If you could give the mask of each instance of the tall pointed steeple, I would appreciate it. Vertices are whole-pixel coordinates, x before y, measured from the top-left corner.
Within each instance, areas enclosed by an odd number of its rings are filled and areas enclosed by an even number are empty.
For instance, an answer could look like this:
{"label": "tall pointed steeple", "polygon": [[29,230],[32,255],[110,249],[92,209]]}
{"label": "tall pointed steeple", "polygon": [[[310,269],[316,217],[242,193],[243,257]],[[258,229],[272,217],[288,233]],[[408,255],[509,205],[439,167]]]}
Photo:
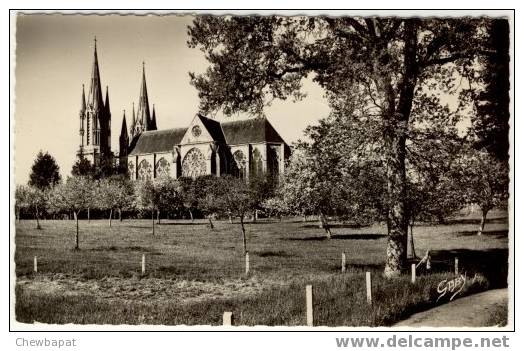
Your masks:
{"label": "tall pointed steeple", "polygon": [[105,105],[104,103],[105,109],[108,113],[110,110],[109,96],[108,91],[108,86],[106,86],[106,90]]}
{"label": "tall pointed steeple", "polygon": [[128,133],[126,119],[125,110],[123,110],[123,116],[121,132],[120,137],[124,136],[128,137]]}
{"label": "tall pointed steeple", "polygon": [[132,113],[132,117],[131,126],[130,130],[131,138],[134,138],[136,134],[136,118],[134,102],[133,101]]}
{"label": "tall pointed steeple", "polygon": [[100,77],[97,52],[97,41],[95,36],[94,43],[94,57],[91,78],[89,93],[87,102],[88,106],[96,110],[100,110],[104,107],[102,97],[103,99]]}
{"label": "tall pointed steeple", "polygon": [[151,119],[150,126],[150,130],[157,130],[156,118],[155,105],[153,104],[152,118]]}
{"label": "tall pointed steeple", "polygon": [[150,130],[150,113],[146,82],[145,71],[145,63],[143,62],[142,82],[141,84],[140,95],[138,105],[137,117],[138,121],[136,122],[142,124],[143,131]]}
{"label": "tall pointed steeple", "polygon": [[82,84],[82,93],[81,104],[81,108],[80,113],[83,114],[86,110],[86,104],[85,91],[84,84]]}

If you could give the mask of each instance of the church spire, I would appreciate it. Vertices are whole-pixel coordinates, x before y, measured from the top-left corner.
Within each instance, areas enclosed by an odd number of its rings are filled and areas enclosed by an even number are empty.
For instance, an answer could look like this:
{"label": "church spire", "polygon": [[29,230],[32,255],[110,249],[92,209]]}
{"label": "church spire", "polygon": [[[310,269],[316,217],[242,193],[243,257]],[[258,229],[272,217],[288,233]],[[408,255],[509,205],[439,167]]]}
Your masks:
{"label": "church spire", "polygon": [[86,110],[86,106],[85,91],[84,84],[82,84],[82,93],[81,104],[81,108],[80,113],[83,114]]}
{"label": "church spire", "polygon": [[106,86],[106,92],[105,103],[104,105],[107,112],[111,111],[110,110],[109,96],[108,91],[108,86]]}
{"label": "church spire", "polygon": [[94,43],[94,58],[91,77],[90,88],[88,98],[88,106],[93,108],[95,110],[100,110],[104,107],[102,97],[102,91],[100,79],[100,75],[98,62],[97,49],[97,41],[95,36]]}
{"label": "church spire", "polygon": [[131,124],[130,133],[132,138],[136,135],[135,133],[136,125],[136,121],[135,108],[134,103],[133,101]]}
{"label": "church spire", "polygon": [[145,73],[145,61],[141,64],[143,65],[142,80],[139,99],[137,116],[138,120],[137,122],[142,124],[143,131],[150,130],[150,114],[148,97]]}
{"label": "church spire", "polygon": [[123,110],[123,118],[121,132],[121,137],[125,135],[127,138],[128,134],[126,119],[125,110]]}
{"label": "church spire", "polygon": [[150,130],[157,130],[156,115],[155,109],[155,105],[153,103],[153,108],[151,121],[150,126]]}

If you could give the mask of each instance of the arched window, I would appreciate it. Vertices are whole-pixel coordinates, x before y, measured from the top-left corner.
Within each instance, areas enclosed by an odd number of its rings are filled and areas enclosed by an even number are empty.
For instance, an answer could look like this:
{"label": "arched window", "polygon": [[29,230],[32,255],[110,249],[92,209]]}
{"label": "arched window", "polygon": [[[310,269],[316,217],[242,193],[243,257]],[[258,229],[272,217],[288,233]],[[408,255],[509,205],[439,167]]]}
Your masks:
{"label": "arched window", "polygon": [[140,180],[151,180],[152,178],[152,168],[150,164],[147,160],[143,159],[139,164],[137,170],[137,174],[138,172],[137,178]]}
{"label": "arched window", "polygon": [[182,165],[182,176],[190,177],[195,178],[206,174],[206,162],[204,156],[200,150],[196,148],[192,148],[192,149],[188,151],[183,160]]}
{"label": "arched window", "polygon": [[260,152],[257,148],[253,148],[252,155],[251,165],[250,169],[250,173],[254,176],[262,175],[263,171],[263,163],[262,156]]}
{"label": "arched window", "polygon": [[234,175],[242,179],[246,178],[246,165],[247,161],[245,156],[243,152],[240,150],[238,150],[234,152],[233,157],[234,161],[233,168],[233,175]]}
{"label": "arched window", "polygon": [[268,165],[269,173],[272,175],[278,175],[279,173],[279,157],[278,146],[269,146],[268,151]]}
{"label": "arched window", "polygon": [[168,161],[163,157],[162,157],[157,161],[156,166],[156,177],[159,178],[167,178],[169,175],[170,169],[170,165]]}

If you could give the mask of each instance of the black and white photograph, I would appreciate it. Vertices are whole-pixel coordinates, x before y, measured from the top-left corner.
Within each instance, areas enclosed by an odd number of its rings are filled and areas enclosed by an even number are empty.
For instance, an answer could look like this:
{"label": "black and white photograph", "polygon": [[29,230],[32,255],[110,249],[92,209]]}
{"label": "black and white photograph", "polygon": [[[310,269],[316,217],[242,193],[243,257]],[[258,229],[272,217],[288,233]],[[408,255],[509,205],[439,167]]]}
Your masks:
{"label": "black and white photograph", "polygon": [[[21,330],[111,330],[168,328],[190,330],[331,330],[469,330],[510,331],[514,329],[514,207],[513,202],[514,143],[514,11],[442,11],[437,13],[389,11],[274,11],[241,13],[236,11],[23,11],[11,11],[11,110],[12,144],[10,260],[11,328]],[[339,347],[354,347],[336,339]]]}

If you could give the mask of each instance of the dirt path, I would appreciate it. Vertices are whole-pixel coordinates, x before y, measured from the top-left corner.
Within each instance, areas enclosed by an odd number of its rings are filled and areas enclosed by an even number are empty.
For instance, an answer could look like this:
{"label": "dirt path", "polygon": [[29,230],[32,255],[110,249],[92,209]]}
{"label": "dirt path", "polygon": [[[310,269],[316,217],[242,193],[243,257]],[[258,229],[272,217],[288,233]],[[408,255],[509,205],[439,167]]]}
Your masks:
{"label": "dirt path", "polygon": [[496,289],[461,298],[459,299],[423,312],[412,315],[411,317],[394,325],[396,327],[406,326],[413,327],[484,327],[489,326],[489,321],[495,311],[508,303],[508,289]]}

